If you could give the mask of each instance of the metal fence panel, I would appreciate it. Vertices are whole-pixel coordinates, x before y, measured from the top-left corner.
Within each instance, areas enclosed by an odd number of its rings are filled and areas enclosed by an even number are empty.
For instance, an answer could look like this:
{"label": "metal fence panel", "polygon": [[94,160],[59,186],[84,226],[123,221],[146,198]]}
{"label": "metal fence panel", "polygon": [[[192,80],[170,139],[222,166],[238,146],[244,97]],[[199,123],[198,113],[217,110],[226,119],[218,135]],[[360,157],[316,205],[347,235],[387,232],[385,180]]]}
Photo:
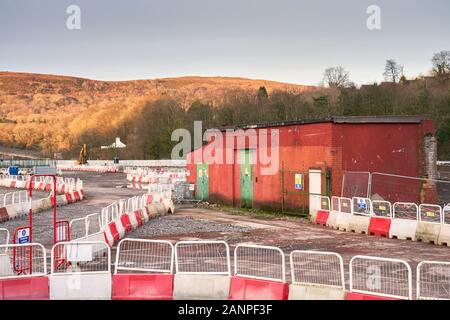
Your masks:
{"label": "metal fence panel", "polygon": [[335,196],[334,195],[331,199],[331,210],[337,212],[340,210],[340,198]]}
{"label": "metal fence panel", "polygon": [[352,212],[352,201],[350,198],[346,198],[342,197],[340,199],[340,212],[351,214]]}
{"label": "metal fence panel", "polygon": [[356,197],[352,197],[352,204],[351,208],[352,212],[353,215],[357,215],[370,216],[371,214],[371,209],[372,207],[371,200],[367,198]]}
{"label": "metal fence panel", "polygon": [[420,204],[419,207],[419,220],[424,222],[435,223],[439,223],[439,224],[443,222],[442,209],[443,208],[438,205],[428,204]]}
{"label": "metal fence panel", "polygon": [[385,217],[392,218],[392,205],[390,202],[381,200],[373,200],[372,203],[372,213],[374,216],[381,217]]}
{"label": "metal fence panel", "polygon": [[84,218],[78,218],[70,221],[69,227],[70,231],[70,239],[75,240],[83,239],[87,236],[86,219]]}
{"label": "metal fence panel", "polygon": [[350,261],[350,292],[355,292],[378,295],[387,297],[405,299],[412,299],[412,276],[411,269],[408,263],[402,260],[364,256],[355,256]]}
{"label": "metal fence panel", "polygon": [[118,243],[115,267],[115,274],[121,271],[124,271],[128,273],[133,272],[167,273],[172,274],[173,272],[174,256],[174,247],[169,241],[136,239],[123,239]]}
{"label": "metal fence panel", "polygon": [[397,219],[418,220],[419,211],[419,207],[414,203],[395,202],[393,206],[393,217]]}
{"label": "metal fence panel", "polygon": [[29,244],[12,244],[0,245],[0,252],[4,252],[0,256],[0,279],[23,277],[40,276],[47,275],[46,256],[46,250],[41,244],[35,243]]}
{"label": "metal fence panel", "polygon": [[223,241],[181,241],[175,244],[175,257],[176,273],[192,274],[220,274],[231,275],[230,258],[230,253],[228,244]]}
{"label": "metal fence panel", "polygon": [[417,280],[416,295],[417,299],[438,300],[450,300],[450,262],[426,261],[421,261],[417,267]]}
{"label": "metal fence panel", "polygon": [[83,274],[84,273],[99,273],[110,272],[111,262],[111,254],[109,246],[105,242],[95,241],[90,241],[82,242],[73,241],[69,242],[61,242],[54,245],[51,252],[51,274],[53,275],[73,273]]}
{"label": "metal fence panel", "polygon": [[87,236],[102,232],[101,217],[102,216],[98,213],[93,213],[95,214],[90,214],[86,216],[86,230],[87,228],[86,234]]}
{"label": "metal fence panel", "polygon": [[285,271],[285,257],[283,251],[276,247],[240,244],[236,246],[234,253],[234,271],[236,276],[282,282],[286,282]]}
{"label": "metal fence panel", "polygon": [[299,284],[326,287],[339,288],[345,291],[345,286],[343,260],[339,254],[330,252],[309,251],[295,250],[290,255],[290,261],[292,280],[292,284]]}

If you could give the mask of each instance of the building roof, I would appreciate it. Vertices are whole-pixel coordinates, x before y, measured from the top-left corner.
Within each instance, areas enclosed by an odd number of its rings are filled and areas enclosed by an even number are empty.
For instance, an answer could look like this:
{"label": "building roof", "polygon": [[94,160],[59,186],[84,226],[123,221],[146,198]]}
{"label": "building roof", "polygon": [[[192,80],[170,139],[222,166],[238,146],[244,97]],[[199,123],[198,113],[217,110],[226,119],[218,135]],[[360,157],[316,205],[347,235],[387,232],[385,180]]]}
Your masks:
{"label": "building roof", "polygon": [[250,125],[246,125],[227,127],[222,128],[222,130],[231,129],[251,129],[288,126],[306,124],[328,123],[345,124],[371,124],[394,123],[416,124],[420,124],[424,120],[430,119],[426,116],[344,116],[341,117],[332,117],[320,119],[308,120],[301,120],[283,121],[262,123]]}

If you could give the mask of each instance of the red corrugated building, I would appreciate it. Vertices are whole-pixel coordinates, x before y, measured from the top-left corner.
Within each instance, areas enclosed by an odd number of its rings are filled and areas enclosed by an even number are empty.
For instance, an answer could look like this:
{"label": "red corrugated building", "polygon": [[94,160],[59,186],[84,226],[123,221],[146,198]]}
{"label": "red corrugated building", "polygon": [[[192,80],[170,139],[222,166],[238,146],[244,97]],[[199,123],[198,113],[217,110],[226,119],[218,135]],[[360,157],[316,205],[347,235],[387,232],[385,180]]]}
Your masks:
{"label": "red corrugated building", "polygon": [[[217,203],[248,207],[299,210],[308,208],[308,198],[310,194],[334,195],[341,196],[343,173],[347,171],[378,172],[417,177],[427,177],[436,173],[436,165],[429,153],[436,152],[435,125],[433,121],[422,117],[410,116],[391,116],[387,117],[339,117],[318,121],[298,121],[264,124],[235,128],[241,129],[243,133],[263,137],[278,135],[279,145],[279,166],[274,174],[262,175],[263,165],[259,156],[262,148],[266,151],[271,145],[269,137],[267,148],[258,140],[256,145],[250,145],[248,135],[244,145],[237,146],[236,139],[227,141],[223,139],[220,143],[223,161],[228,150],[232,156],[234,163],[212,163],[198,157],[213,143],[209,143],[187,155],[188,181],[195,184],[197,198]],[[423,190],[427,186],[415,186],[414,196],[403,201],[424,200]],[[249,163],[249,158],[257,159],[254,164]],[[362,190],[353,190],[355,196]],[[217,148],[213,155],[219,154]],[[239,163],[238,159],[244,160]]]}

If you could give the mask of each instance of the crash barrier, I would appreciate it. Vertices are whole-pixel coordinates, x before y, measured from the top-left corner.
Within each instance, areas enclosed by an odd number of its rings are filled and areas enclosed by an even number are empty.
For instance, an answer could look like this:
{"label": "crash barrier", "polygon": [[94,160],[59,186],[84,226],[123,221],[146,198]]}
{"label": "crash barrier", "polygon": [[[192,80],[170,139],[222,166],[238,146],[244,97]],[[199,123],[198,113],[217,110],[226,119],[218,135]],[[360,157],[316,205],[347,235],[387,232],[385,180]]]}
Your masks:
{"label": "crash barrier", "polygon": [[[110,248],[103,242],[84,242],[74,241],[60,244],[52,248],[50,283],[47,275],[45,250],[40,244],[0,245],[0,256],[0,299],[46,299],[50,297],[64,299],[112,298],[117,299],[171,299],[176,286],[178,295],[186,299],[215,299],[219,296],[224,299],[240,296],[266,299],[270,290],[277,297],[284,296],[284,264],[279,259],[281,255],[278,248],[268,247],[270,251],[242,251],[237,247],[250,247],[246,245],[237,245],[233,279],[240,277],[230,288],[230,258],[228,244],[218,241],[180,241],[178,245],[177,272],[181,282],[174,277],[175,250],[170,242],[159,240],[125,239],[118,244],[114,272],[111,285],[110,262]],[[349,290],[346,292],[342,259],[339,254],[329,252],[294,250],[290,255],[291,285],[289,289],[289,299],[309,300],[314,299],[349,299],[368,300],[391,299],[412,299],[411,267],[403,260],[363,256],[355,256],[349,262]],[[450,262],[424,261],[417,265],[416,299],[449,299]],[[209,283],[203,280],[208,277],[213,280]],[[244,286],[247,290],[234,291]],[[263,254],[264,259],[254,255]],[[252,250],[258,246],[250,246]]]}
{"label": "crash barrier", "polygon": [[[22,189],[29,189],[30,179],[31,175],[12,175],[4,174],[0,176],[0,186],[4,187]],[[83,189],[83,181],[79,179],[59,177],[56,177],[57,181],[56,189],[58,193],[71,193],[75,191],[79,191]],[[51,191],[53,188],[53,177],[45,176],[38,176],[33,178],[33,189],[37,190],[46,191]]]}
{"label": "crash barrier", "polygon": [[320,200],[321,206],[310,215],[310,219],[313,223],[343,231],[353,232],[367,234],[373,236],[395,238],[405,240],[421,241],[441,245],[450,245],[450,205],[443,207],[433,204],[420,204],[401,202],[392,203],[382,200],[373,200],[366,198],[361,198],[357,197],[351,198],[338,197],[334,196],[331,198],[321,196],[317,196]]}
{"label": "crash barrier", "polygon": [[286,281],[285,268],[285,259],[283,251],[276,247],[239,244],[234,251],[234,275],[231,280],[229,300],[287,300],[289,288]]}
{"label": "crash barrier", "polygon": [[422,261],[417,265],[416,297],[417,299],[428,300],[450,300],[450,262]]}
{"label": "crash barrier", "polygon": [[403,260],[365,256],[355,256],[350,260],[349,269],[349,275],[350,279],[349,286],[349,291],[346,296],[346,300],[368,300],[379,299],[383,300],[398,299],[412,299],[412,273],[409,264]]}
{"label": "crash barrier", "polygon": [[175,264],[176,272],[174,280],[173,298],[179,300],[187,299],[191,300],[204,299],[223,300],[227,299],[230,292],[230,281],[231,273],[230,252],[228,244],[223,241],[181,241],[176,243],[175,248]]}
{"label": "crash barrier", "polygon": [[71,165],[66,166],[58,165],[58,169],[62,171],[70,171],[85,172],[106,173],[116,173],[120,172],[119,167],[117,166],[107,166],[109,165],[104,166],[84,165],[77,165],[69,166]]}
{"label": "crash barrier", "polygon": [[112,280],[112,299],[119,300],[168,300],[173,298],[173,288],[174,278],[173,274],[174,256],[174,247],[170,242],[157,240],[129,239],[123,239],[118,243],[114,274]]}
{"label": "crash barrier", "polygon": [[291,279],[292,283],[289,287],[289,300],[345,300],[345,285],[343,259],[339,254],[330,252],[306,251],[297,250],[290,253]]}
{"label": "crash barrier", "polygon": [[40,300],[49,298],[48,281],[46,263],[46,252],[44,247],[40,244],[34,243],[28,244],[10,244],[0,245],[0,300]]}
{"label": "crash barrier", "polygon": [[136,182],[150,184],[173,184],[177,182],[185,182],[187,177],[187,172],[185,168],[162,168],[158,169],[146,168],[125,168],[124,171],[127,175],[127,180],[131,182]]}
{"label": "crash barrier", "polygon": [[70,221],[71,239],[79,241],[106,241],[111,247],[120,240],[124,238],[127,233],[137,228],[152,219],[156,217],[174,213],[175,209],[173,203],[170,199],[161,199],[162,202],[154,204],[149,200],[150,195],[144,194],[140,196],[135,196],[128,199],[122,199],[103,208],[100,213],[94,213],[81,218],[74,219]]}
{"label": "crash barrier", "polygon": [[61,242],[54,245],[51,252],[51,271],[49,279],[50,295],[50,299],[63,299],[67,300],[80,299],[111,299],[112,280],[111,279],[111,254],[109,246],[104,242]]}

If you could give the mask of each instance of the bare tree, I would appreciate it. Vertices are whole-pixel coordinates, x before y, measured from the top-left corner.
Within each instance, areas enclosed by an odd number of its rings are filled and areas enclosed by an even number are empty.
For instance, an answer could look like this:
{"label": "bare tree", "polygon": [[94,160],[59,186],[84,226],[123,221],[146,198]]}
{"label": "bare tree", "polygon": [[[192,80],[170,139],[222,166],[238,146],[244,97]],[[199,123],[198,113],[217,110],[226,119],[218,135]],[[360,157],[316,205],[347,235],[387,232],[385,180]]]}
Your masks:
{"label": "bare tree", "polygon": [[402,77],[404,68],[403,66],[398,64],[395,60],[391,59],[390,59],[386,61],[385,70],[383,74],[383,77],[384,75],[386,81],[390,81],[396,83],[397,83],[400,78]]}
{"label": "bare tree", "polygon": [[326,69],[324,73],[324,77],[323,79],[324,83],[328,84],[329,87],[344,88],[352,85],[350,81],[349,72],[345,70],[342,66],[338,66],[336,67],[331,67]]}
{"label": "bare tree", "polygon": [[440,78],[448,76],[450,73],[450,51],[441,51],[439,52],[434,54],[432,58],[433,70],[434,74]]}

